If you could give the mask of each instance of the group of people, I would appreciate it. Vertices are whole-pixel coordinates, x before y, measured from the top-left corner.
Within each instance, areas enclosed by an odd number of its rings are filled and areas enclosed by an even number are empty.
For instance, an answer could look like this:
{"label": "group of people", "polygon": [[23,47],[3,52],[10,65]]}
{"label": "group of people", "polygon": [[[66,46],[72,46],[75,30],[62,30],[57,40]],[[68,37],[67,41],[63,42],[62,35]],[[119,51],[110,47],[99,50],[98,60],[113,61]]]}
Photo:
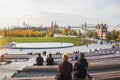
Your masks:
{"label": "group of people", "polygon": [[[51,53],[50,53],[47,58],[46,61],[48,66],[49,65],[54,65],[54,58],[53,58]],[[43,65],[43,56],[42,58],[40,53],[39,53],[37,58],[36,59],[36,65]]]}
{"label": "group of people", "polygon": [[[58,65],[58,69],[57,70],[60,75],[58,76],[58,75],[54,78],[57,80],[85,80],[87,75],[89,74],[87,74],[88,64],[87,59],[85,57],[84,53],[80,53],[80,55],[77,61],[77,63],[76,61],[73,67],[73,64],[68,61],[68,57],[69,58],[67,54],[63,54],[62,57],[62,62]],[[54,60],[51,53],[50,55],[49,53],[49,55],[46,60],[48,66],[49,65],[54,65]],[[36,59],[37,65],[43,65],[43,57],[42,59],[41,54],[39,54],[39,55]],[[58,79],[58,77],[62,78],[60,79]]]}
{"label": "group of people", "polygon": [[[74,65],[73,67],[72,62],[71,64],[68,60],[68,55],[67,54],[63,54],[62,57],[62,62],[63,63],[59,64],[58,68],[58,72],[60,73],[61,80],[85,80],[87,75],[88,63],[85,57],[84,53],[81,53],[79,59],[78,60]],[[73,72],[73,76],[72,78],[72,74]],[[56,80],[58,80],[57,77]]]}

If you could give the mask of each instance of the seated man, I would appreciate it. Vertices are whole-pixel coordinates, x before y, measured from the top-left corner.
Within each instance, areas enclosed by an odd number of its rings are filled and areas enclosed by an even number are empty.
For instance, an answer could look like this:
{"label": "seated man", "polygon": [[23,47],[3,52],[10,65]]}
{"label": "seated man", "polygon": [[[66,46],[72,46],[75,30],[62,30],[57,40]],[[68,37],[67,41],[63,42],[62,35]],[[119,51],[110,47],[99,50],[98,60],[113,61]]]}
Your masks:
{"label": "seated man", "polygon": [[47,58],[46,63],[47,61],[47,65],[54,65],[54,60],[51,53],[50,53],[48,57]]}
{"label": "seated man", "polygon": [[42,55],[43,53],[43,56],[46,56],[46,51],[43,51]]}
{"label": "seated man", "polygon": [[37,59],[36,57],[36,61],[37,65],[43,65],[43,58],[42,58],[40,53],[39,52]]}
{"label": "seated man", "polygon": [[[85,57],[84,53],[80,53],[80,58],[78,60],[75,64],[73,68],[73,72],[74,72],[73,76],[73,80],[86,80],[87,73],[88,65],[87,59]],[[89,76],[90,76],[90,75],[89,74]]]}

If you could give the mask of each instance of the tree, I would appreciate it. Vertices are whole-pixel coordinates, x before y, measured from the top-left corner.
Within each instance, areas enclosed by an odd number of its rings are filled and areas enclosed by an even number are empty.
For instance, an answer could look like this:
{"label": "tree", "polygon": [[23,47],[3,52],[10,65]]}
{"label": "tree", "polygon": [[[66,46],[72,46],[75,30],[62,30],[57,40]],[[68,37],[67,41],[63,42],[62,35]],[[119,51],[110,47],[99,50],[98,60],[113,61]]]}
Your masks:
{"label": "tree", "polygon": [[111,32],[111,38],[112,40],[116,40],[118,38],[119,32],[114,30]]}
{"label": "tree", "polygon": [[106,35],[106,39],[109,40],[111,40],[111,33],[107,33]]}
{"label": "tree", "polygon": [[120,32],[117,39],[118,40],[120,41]]}
{"label": "tree", "polygon": [[63,28],[62,33],[62,35],[67,35],[67,29],[65,28]]}
{"label": "tree", "polygon": [[92,38],[94,35],[95,34],[91,31],[90,30],[87,34],[89,38]]}
{"label": "tree", "polygon": [[41,37],[45,36],[45,33],[37,31],[31,30],[27,30],[15,29],[17,30],[12,29],[10,30],[4,30],[0,31],[0,35],[3,36],[10,37],[11,36],[24,37]]}
{"label": "tree", "polygon": [[77,32],[72,29],[69,30],[69,35],[77,35]]}
{"label": "tree", "polygon": [[77,31],[77,36],[80,37],[82,36],[82,34],[80,30]]}
{"label": "tree", "polygon": [[99,38],[97,32],[95,32],[93,36],[96,40],[97,39]]}
{"label": "tree", "polygon": [[53,37],[54,35],[54,31],[52,29],[48,29],[46,34],[48,38],[49,37]]}

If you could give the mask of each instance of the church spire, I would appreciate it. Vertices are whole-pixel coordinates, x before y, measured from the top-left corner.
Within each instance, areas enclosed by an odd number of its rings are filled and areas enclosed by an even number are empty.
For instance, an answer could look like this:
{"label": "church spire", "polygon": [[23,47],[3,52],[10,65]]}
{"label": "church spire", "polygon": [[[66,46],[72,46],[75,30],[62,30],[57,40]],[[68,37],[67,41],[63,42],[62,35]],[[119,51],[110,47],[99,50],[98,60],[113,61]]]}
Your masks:
{"label": "church spire", "polygon": [[51,27],[52,29],[53,27],[53,22],[52,20]]}
{"label": "church spire", "polygon": [[24,20],[23,25],[24,28],[26,25]]}

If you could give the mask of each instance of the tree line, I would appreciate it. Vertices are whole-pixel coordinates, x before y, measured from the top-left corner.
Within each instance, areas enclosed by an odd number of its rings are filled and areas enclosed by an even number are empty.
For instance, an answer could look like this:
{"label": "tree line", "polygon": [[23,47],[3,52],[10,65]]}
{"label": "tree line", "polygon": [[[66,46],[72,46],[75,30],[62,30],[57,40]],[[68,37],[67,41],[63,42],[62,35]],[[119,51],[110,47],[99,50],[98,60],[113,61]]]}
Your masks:
{"label": "tree line", "polygon": [[15,30],[13,29],[9,29],[11,30],[0,30],[0,36],[5,36],[6,37],[10,36],[21,37],[42,37],[46,35],[46,33],[32,30],[23,30],[19,29]]}
{"label": "tree line", "polygon": [[120,40],[120,32],[115,30],[112,31],[107,33],[106,38],[108,40]]}
{"label": "tree line", "polygon": [[[106,35],[106,40],[120,40],[120,32],[115,30],[114,30],[110,32],[107,32]],[[88,37],[90,38],[94,37],[92,38],[99,39],[97,32],[95,32],[89,31],[87,34]]]}
{"label": "tree line", "polygon": [[[6,37],[10,36],[21,37],[46,37],[44,36],[50,37],[54,37],[54,33],[58,33],[57,32],[63,35],[74,35],[78,37],[83,37],[83,35],[80,30],[74,31],[76,30],[64,28],[61,30],[54,30],[50,28],[49,28],[44,32],[38,31],[30,29],[29,30],[17,29],[2,30],[0,30],[0,36],[5,36]],[[112,30],[114,31],[108,32],[106,34],[106,40],[120,40],[120,32],[118,31]],[[96,39],[99,39],[97,32],[88,31],[86,35],[90,38],[92,38],[92,37]]]}

